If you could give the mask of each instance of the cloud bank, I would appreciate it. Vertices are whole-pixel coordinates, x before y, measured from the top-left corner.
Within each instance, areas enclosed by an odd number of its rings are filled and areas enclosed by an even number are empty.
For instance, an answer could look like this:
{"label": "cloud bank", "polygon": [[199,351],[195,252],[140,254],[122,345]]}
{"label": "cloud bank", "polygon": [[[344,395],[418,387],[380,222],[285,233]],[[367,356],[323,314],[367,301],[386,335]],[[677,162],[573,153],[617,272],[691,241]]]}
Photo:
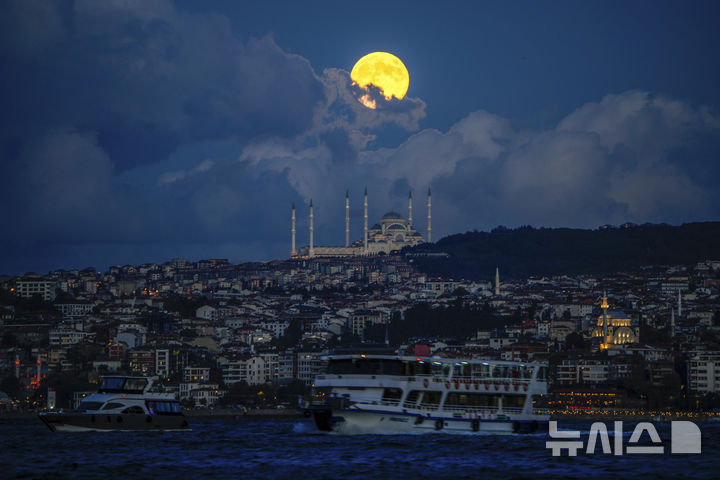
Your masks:
{"label": "cloud bank", "polygon": [[[426,105],[421,99],[408,97],[372,111],[358,103],[347,71],[332,68],[317,73],[306,58],[285,52],[271,37],[241,40],[223,15],[188,14],[163,1],[74,2],[70,5],[28,1],[6,2],[1,18],[4,87],[0,115],[0,211],[7,225],[0,241],[0,265],[5,272],[164,260],[178,255],[193,258],[224,256],[236,261],[286,257],[289,247],[289,204],[298,203],[299,243],[303,243],[305,204],[314,198],[317,242],[339,245],[343,237],[344,193],[350,188],[354,237],[361,237],[361,194],[368,187],[372,220],[393,208],[405,213],[408,190],[414,191],[416,226],[424,232],[424,192],[432,185],[434,237],[468,230],[517,225],[594,227],[603,223],[682,221],[717,219],[720,202],[717,184],[720,118],[712,108],[639,90],[607,95],[570,113],[552,129],[534,132],[515,127],[512,121],[482,110],[470,113],[445,131],[422,127]],[[375,136],[388,127],[407,130],[408,139],[393,148],[371,148]]]}

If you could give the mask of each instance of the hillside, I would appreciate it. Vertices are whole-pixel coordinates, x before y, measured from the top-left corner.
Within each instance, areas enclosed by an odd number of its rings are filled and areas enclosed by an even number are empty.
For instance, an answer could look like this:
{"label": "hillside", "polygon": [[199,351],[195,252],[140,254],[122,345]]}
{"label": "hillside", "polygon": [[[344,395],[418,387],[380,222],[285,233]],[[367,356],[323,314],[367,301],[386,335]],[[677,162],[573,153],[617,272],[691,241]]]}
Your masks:
{"label": "hillside", "polygon": [[623,228],[610,228],[594,230],[559,228],[542,228],[522,227],[515,229],[499,227],[490,232],[471,232],[444,237],[436,243],[407,249],[405,253],[442,252],[449,254],[449,258],[427,258],[413,255],[413,261],[423,271],[433,276],[485,280],[491,279],[494,275],[495,267],[499,267],[503,278],[525,278],[530,276],[593,273],[598,274],[634,270],[647,265],[666,265],[689,264],[708,259],[720,259],[720,222],[686,223],[678,226],[648,224]]}

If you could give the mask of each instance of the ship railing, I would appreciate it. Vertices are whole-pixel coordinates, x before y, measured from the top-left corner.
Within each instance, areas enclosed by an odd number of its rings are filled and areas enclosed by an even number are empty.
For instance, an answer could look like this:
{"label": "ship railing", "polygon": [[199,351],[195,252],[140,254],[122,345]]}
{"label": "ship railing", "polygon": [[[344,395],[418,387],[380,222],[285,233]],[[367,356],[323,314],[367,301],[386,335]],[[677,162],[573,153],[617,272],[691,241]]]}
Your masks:
{"label": "ship railing", "polygon": [[483,382],[488,381],[493,382],[526,383],[530,383],[532,380],[532,378],[514,377],[502,377],[480,376],[458,376],[456,375],[452,377],[452,381],[469,382],[479,381]]}
{"label": "ship railing", "polygon": [[407,378],[408,381],[419,381],[427,378],[434,382],[457,381],[463,383],[472,383],[476,381],[482,382],[489,381],[487,382],[510,383],[528,383],[532,382],[532,378],[507,377],[471,376],[458,376],[456,375],[451,378],[449,376],[431,375],[416,375]]}
{"label": "ship railing", "polygon": [[444,405],[443,410],[447,411],[469,413],[522,413],[523,408],[509,407],[504,407],[501,411],[498,407],[484,406],[471,406],[449,405]]}
{"label": "ship railing", "polygon": [[402,404],[403,408],[409,409],[430,410],[437,410],[439,406],[438,404],[429,404],[409,402],[405,402]]}
{"label": "ship railing", "polygon": [[[350,373],[348,374],[319,374],[315,376],[315,380],[341,379],[346,378],[350,379],[361,378],[368,378],[373,379],[391,377],[395,380],[413,382],[419,382],[426,379],[435,383],[442,383],[448,381],[462,383],[488,382],[491,384],[529,384],[533,382],[532,378],[509,377],[467,376],[453,376],[453,377],[428,374],[421,374],[408,376],[376,374],[364,374]],[[538,379],[534,380],[539,383],[545,383],[545,380]]]}
{"label": "ship railing", "polygon": [[476,413],[475,412],[497,413],[499,408],[495,407],[471,406],[449,405],[444,405],[442,409],[446,411]]}
{"label": "ship railing", "polygon": [[522,413],[523,409],[522,407],[503,407],[502,412],[505,413]]}

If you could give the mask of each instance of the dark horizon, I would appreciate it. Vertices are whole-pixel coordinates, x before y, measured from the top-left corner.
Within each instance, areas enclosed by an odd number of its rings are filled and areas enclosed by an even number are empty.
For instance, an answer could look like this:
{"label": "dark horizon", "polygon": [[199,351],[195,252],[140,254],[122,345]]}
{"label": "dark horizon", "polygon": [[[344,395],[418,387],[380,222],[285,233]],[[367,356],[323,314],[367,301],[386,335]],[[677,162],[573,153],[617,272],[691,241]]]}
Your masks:
{"label": "dark horizon", "polygon": [[[687,222],[676,225],[665,223],[650,223],[636,224],[626,227],[622,224],[614,225],[601,225],[595,228],[548,227],[525,225],[512,226],[500,225],[488,230],[475,230],[450,234],[431,243],[421,244],[411,250],[422,251],[428,249],[432,251],[437,250],[444,251],[443,246],[449,242],[456,242],[458,238],[462,239],[471,234],[482,233],[487,234],[502,233],[506,230],[511,232],[515,232],[527,228],[537,231],[568,231],[597,232],[602,230],[606,227],[617,230],[622,230],[635,227],[670,227],[677,229],[688,226],[711,226],[715,224],[720,224],[720,221],[705,221],[701,222]],[[121,262],[98,266],[94,265],[78,266],[63,266],[43,271],[34,271],[28,270],[20,272],[8,272],[0,271],[0,276],[13,276],[36,275],[43,276],[56,271],[85,270],[90,270],[98,272],[106,272],[112,267],[121,267],[126,265],[137,266],[147,264],[156,264],[160,265],[170,262],[174,259],[179,259],[191,262],[214,259],[227,259],[229,264],[235,265],[290,260],[288,241],[288,255],[284,257],[249,260],[238,259],[221,255],[208,255],[200,257],[166,256],[162,258],[133,262]],[[447,269],[451,270],[460,268],[457,262],[448,262]],[[555,274],[554,270],[550,269],[549,274]],[[698,258],[697,261],[712,259]],[[597,270],[590,273],[603,273]],[[661,264],[672,263],[668,260]],[[325,244],[320,245],[315,246],[330,246]],[[518,276],[513,274],[512,279]],[[502,272],[506,275],[507,271]]]}

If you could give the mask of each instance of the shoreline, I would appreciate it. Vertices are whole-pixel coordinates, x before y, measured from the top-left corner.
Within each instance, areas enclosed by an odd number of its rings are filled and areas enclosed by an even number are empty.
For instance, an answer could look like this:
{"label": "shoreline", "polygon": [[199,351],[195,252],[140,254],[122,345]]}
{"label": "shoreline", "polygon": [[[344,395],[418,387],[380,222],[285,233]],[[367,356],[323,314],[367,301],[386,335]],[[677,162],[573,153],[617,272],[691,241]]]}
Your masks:
{"label": "shoreline", "polygon": [[705,422],[708,421],[720,421],[720,416],[713,412],[616,412],[571,413],[554,413],[550,415],[550,420],[584,420],[589,421],[596,420],[601,421],[605,420],[640,421],[656,422],[685,421]]}
{"label": "shoreline", "polygon": [[[550,416],[550,420],[608,421],[612,420],[633,421],[657,421],[668,422],[678,420],[682,420],[699,422],[716,421],[720,422],[720,414],[713,412],[648,412],[638,411],[606,412],[553,412]],[[204,409],[202,410],[188,410],[184,412],[186,417],[199,419],[208,418],[252,417],[257,418],[299,418],[303,417],[302,411],[297,409],[253,409],[245,411],[237,409]],[[37,419],[39,412],[0,412],[0,422],[9,421]]]}
{"label": "shoreline", "polygon": [[[245,411],[237,409],[209,409],[207,410],[188,410],[184,411],[185,416],[189,418],[218,418],[241,417],[271,418],[276,417],[302,417],[302,412],[295,409],[253,409]],[[40,412],[0,412],[0,422],[7,421],[26,420],[37,419]]]}

